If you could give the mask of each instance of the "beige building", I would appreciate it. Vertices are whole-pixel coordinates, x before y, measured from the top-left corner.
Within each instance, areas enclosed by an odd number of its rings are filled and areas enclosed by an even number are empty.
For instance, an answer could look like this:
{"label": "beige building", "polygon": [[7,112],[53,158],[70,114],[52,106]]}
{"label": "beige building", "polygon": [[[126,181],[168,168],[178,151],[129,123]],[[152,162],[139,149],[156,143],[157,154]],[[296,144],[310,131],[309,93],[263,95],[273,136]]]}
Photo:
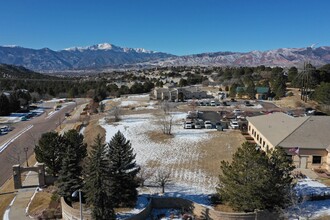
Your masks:
{"label": "beige building", "polygon": [[248,123],[248,132],[254,140],[261,148],[263,150],[267,152],[275,147],[280,146],[286,149],[287,154],[292,156],[295,166],[301,168],[321,168],[330,170],[330,153],[329,155],[330,147],[330,117],[326,116],[316,116],[294,117],[288,115],[284,113],[274,113],[271,114],[253,117],[247,117]]}
{"label": "beige building", "polygon": [[203,91],[198,88],[200,87],[190,86],[192,87],[172,88],[155,88],[154,91],[154,95],[155,99],[162,100],[181,101],[188,99],[200,99],[207,98],[207,94],[206,91]]}

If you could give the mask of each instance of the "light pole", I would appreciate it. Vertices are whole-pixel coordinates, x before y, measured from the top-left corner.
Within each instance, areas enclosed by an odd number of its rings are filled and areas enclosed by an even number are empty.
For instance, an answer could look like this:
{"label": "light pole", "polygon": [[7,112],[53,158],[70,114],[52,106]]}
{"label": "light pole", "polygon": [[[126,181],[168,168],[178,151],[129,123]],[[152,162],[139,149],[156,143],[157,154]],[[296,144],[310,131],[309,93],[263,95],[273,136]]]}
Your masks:
{"label": "light pole", "polygon": [[28,153],[28,147],[24,147],[25,154],[26,160],[26,166],[29,167],[28,160],[27,151]]}
{"label": "light pole", "polygon": [[77,195],[78,192],[79,198],[80,212],[80,219],[83,220],[82,207],[82,200],[81,193],[81,189],[80,189],[76,190],[76,191],[72,193],[72,197],[76,197]]}

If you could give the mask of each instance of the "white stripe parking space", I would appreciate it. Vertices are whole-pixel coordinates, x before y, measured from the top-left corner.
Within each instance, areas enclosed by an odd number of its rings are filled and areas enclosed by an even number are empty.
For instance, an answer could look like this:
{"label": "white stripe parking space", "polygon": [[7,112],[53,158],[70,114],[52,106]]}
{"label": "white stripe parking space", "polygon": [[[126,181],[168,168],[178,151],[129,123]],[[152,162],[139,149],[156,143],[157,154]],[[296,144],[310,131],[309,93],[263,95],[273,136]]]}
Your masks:
{"label": "white stripe parking space", "polygon": [[29,130],[34,126],[32,125],[30,125],[28,126],[21,131],[14,137],[8,141],[4,143],[4,144],[0,146],[0,153],[1,153],[13,142],[23,134]]}

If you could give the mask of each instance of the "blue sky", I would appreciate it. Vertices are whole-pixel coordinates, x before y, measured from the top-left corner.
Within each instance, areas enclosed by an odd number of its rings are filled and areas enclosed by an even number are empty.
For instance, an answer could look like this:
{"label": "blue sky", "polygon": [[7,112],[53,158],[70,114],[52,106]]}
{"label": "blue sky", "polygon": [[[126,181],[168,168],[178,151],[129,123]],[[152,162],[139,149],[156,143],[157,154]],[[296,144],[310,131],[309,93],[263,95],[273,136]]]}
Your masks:
{"label": "blue sky", "polygon": [[107,42],[123,47],[144,48],[178,55],[220,51],[237,51],[266,50],[284,47],[305,47],[316,43],[320,46],[330,46],[330,0],[201,0],[88,0],[0,0],[0,45],[19,45],[25,47],[37,49],[47,47],[54,50],[58,50],[74,46],[87,46]]}

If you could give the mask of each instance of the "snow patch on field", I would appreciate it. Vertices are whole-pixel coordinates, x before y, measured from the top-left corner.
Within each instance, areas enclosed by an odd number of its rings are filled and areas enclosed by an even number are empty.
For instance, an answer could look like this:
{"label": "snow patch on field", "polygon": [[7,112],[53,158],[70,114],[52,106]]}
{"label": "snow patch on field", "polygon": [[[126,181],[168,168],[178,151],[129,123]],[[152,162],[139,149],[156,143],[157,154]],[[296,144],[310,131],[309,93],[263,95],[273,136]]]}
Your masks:
{"label": "snow patch on field", "polygon": [[171,174],[173,178],[174,189],[180,189],[184,186],[188,188],[194,189],[194,192],[202,192],[209,193],[214,192],[217,179],[207,176],[202,170],[198,168],[198,161],[201,157],[198,147],[204,141],[210,138],[210,130],[200,129],[183,129],[183,120],[187,114],[175,112],[177,113],[172,113],[174,122],[172,130],[173,137],[168,139],[165,143],[154,142],[148,137],[148,132],[161,131],[161,130],[157,117],[150,114],[125,115],[119,123],[108,125],[104,120],[100,120],[100,124],[106,131],[106,140],[108,143],[119,129],[129,141],[130,140],[136,154],[136,160],[139,165],[147,166],[149,162],[153,162],[164,169],[171,171]]}

